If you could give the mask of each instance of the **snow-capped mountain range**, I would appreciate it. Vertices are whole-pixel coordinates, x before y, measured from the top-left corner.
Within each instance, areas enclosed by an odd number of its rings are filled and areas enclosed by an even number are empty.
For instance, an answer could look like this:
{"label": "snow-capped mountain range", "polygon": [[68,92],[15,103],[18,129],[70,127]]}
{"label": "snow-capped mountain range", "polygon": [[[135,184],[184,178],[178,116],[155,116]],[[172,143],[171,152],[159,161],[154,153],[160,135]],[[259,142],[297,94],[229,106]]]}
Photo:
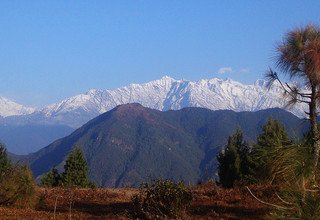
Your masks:
{"label": "snow-capped mountain range", "polygon": [[2,97],[0,97],[0,116],[4,117],[16,115],[24,115],[33,113],[36,110],[33,108],[24,106],[6,98]]}
{"label": "snow-capped mountain range", "polygon": [[[282,90],[279,85],[273,85],[270,89],[266,88],[266,82],[262,80],[257,80],[253,85],[245,85],[239,82],[228,79],[224,80],[215,78],[196,81],[176,80],[168,76],[164,76],[163,78],[146,83],[140,84],[133,84],[113,90],[97,90],[93,89],[83,94],[71,97],[57,103],[48,106],[40,110],[35,110],[15,103],[4,98],[0,99],[1,106],[0,111],[0,115],[7,118],[12,121],[22,121],[30,123],[42,123],[65,124],[74,127],[78,127],[94,117],[111,109],[120,104],[133,103],[139,103],[146,107],[162,110],[175,110],[187,107],[201,107],[208,108],[213,110],[226,109],[237,111],[254,111],[276,107],[284,108],[286,103]],[[307,106],[302,104],[298,104],[291,109],[286,109],[299,117],[305,117],[305,113]]]}

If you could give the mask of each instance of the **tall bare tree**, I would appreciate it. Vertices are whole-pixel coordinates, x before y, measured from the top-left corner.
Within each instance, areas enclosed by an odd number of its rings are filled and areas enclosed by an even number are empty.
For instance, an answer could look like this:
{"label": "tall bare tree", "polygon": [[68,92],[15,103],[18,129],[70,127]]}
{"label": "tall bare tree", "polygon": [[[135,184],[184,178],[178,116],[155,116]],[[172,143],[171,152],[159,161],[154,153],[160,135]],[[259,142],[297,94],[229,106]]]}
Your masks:
{"label": "tall bare tree", "polygon": [[307,87],[307,90],[302,90],[299,86],[290,84],[281,80],[278,75],[278,73],[270,69],[266,76],[271,86],[274,81],[278,81],[284,90],[285,94],[289,97],[288,105],[293,105],[297,103],[304,103],[308,105],[308,110],[307,114],[311,125],[311,140],[313,163],[312,174],[313,180],[315,180],[316,170],[318,166],[320,147],[320,133],[317,121],[317,114],[318,116],[317,108],[320,103],[320,30],[319,26],[313,25],[310,25],[289,31],[285,36],[282,43],[279,44],[276,49],[277,56],[276,57],[276,68],[283,74],[289,76],[290,80],[297,80]]}

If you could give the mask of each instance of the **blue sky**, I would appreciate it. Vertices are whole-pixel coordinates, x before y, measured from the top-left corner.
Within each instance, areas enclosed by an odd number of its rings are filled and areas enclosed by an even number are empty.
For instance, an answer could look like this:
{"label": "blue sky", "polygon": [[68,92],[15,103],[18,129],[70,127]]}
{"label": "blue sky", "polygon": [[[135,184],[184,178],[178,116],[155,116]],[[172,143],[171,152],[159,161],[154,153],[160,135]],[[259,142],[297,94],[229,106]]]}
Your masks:
{"label": "blue sky", "polygon": [[0,8],[0,95],[11,98],[20,103],[40,107],[86,91],[92,88],[103,89],[112,89],[132,83],[141,83],[160,78],[166,74],[178,79],[198,80],[204,78],[230,78],[245,83],[252,83],[263,76],[268,67],[273,65],[274,48],[288,30],[311,23],[319,25],[320,12],[320,1],[285,0],[247,1],[243,0],[197,1],[160,0],[102,1],[44,1],[29,1],[1,0]]}

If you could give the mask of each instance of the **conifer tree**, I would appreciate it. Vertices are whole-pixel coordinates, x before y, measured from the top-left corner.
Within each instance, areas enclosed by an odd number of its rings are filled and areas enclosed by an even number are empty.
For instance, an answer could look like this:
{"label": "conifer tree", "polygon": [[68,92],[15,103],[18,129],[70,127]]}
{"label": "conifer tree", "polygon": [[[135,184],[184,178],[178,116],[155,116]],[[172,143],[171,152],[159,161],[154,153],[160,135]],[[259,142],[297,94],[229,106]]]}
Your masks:
{"label": "conifer tree", "polygon": [[255,181],[254,174],[255,174],[254,169],[254,165],[255,165],[254,161],[252,157],[252,147],[248,145],[248,143],[244,141],[243,142],[243,143],[239,149],[238,151],[240,158],[240,164],[241,176],[241,180],[247,182],[251,182]]}
{"label": "conifer tree", "polygon": [[75,186],[86,187],[90,186],[90,184],[88,174],[88,167],[87,162],[82,152],[79,148],[75,148],[69,155],[66,161],[66,163],[64,167],[65,171],[62,175],[62,181],[65,186]]}
{"label": "conifer tree", "polygon": [[62,183],[61,175],[59,174],[57,169],[53,168],[41,178],[41,185],[49,187],[56,187],[61,185]]}
{"label": "conifer tree", "polygon": [[226,146],[224,151],[223,151],[218,155],[217,159],[219,163],[218,169],[219,181],[222,186],[226,188],[233,187],[235,182],[238,181],[248,179],[251,173],[250,165],[250,161],[249,154],[250,150],[248,145],[243,139],[242,131],[238,129],[233,135],[229,137],[228,142]]}
{"label": "conifer tree", "polygon": [[253,159],[255,162],[255,176],[257,179],[257,181],[264,181],[268,180],[273,181],[276,175],[272,171],[273,155],[276,155],[277,150],[287,146],[291,146],[292,144],[284,128],[279,121],[270,118],[263,127],[262,132],[257,138],[257,142],[253,149]]}
{"label": "conifer tree", "polygon": [[[271,69],[266,75],[269,81],[270,87],[276,80],[283,89],[285,95],[288,100],[288,105],[293,105],[297,103],[304,103],[308,108],[307,114],[309,118],[310,124],[311,146],[313,168],[310,177],[310,179],[316,187],[316,174],[319,168],[318,166],[320,155],[320,128],[317,121],[320,96],[319,97],[320,89],[320,27],[312,24],[301,28],[294,29],[286,33],[282,43],[279,44],[276,49],[276,65],[281,74],[290,76],[291,83],[282,81],[276,72]],[[291,82],[294,81],[299,82],[299,84]]]}
{"label": "conifer tree", "polygon": [[7,205],[5,206],[19,204],[19,206],[24,207],[30,205],[30,201],[34,201],[35,195],[35,186],[31,170],[26,166],[22,166],[18,164],[13,165],[8,157],[6,150],[5,145],[0,143],[0,205]]}

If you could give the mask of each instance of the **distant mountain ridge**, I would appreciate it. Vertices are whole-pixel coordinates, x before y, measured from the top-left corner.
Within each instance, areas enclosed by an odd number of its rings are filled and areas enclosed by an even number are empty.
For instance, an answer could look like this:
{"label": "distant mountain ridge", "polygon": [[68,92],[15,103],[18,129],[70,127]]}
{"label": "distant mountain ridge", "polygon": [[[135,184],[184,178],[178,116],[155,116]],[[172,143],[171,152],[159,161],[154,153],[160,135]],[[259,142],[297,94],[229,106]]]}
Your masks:
{"label": "distant mountain ridge", "polygon": [[[228,79],[224,80],[216,78],[196,81],[178,80],[172,78],[164,75],[161,79],[141,84],[133,84],[112,90],[97,90],[93,89],[84,94],[82,94],[68,98],[58,103],[46,106],[45,108],[38,110],[21,105],[0,96],[0,126],[9,126],[10,130],[6,128],[0,135],[0,141],[5,142],[10,150],[17,154],[29,153],[42,147],[44,143],[48,144],[51,138],[45,140],[41,137],[35,137],[37,126],[44,126],[42,130],[50,133],[42,133],[44,136],[61,138],[69,132],[62,133],[55,129],[48,131],[55,126],[65,126],[74,128],[78,128],[90,120],[103,113],[108,111],[121,104],[134,103],[139,103],[147,107],[163,111],[170,110],[176,110],[188,107],[201,107],[213,110],[227,109],[238,112],[243,111],[256,111],[276,107],[283,108],[287,101],[282,97],[283,91],[279,85],[275,85],[268,89],[266,87],[266,82],[262,80],[257,81],[251,85],[247,85]],[[28,133],[34,137],[28,140],[28,145],[21,145],[26,139],[19,138],[21,133],[28,126],[34,126],[33,133]],[[298,103],[293,109],[287,109],[299,117],[305,117],[305,112],[307,106]],[[50,132],[56,133],[51,135]],[[45,128],[47,125],[49,129]]]}
{"label": "distant mountain ridge", "polygon": [[[216,110],[226,109],[236,111],[255,111],[277,107],[282,108],[286,105],[286,101],[283,97],[283,91],[279,85],[275,85],[268,89],[266,87],[266,82],[262,80],[257,81],[251,85],[245,85],[239,82],[228,79],[224,80],[215,78],[205,80],[205,79],[194,82],[186,80],[176,80],[168,76],[164,76],[163,78],[142,84],[131,84],[127,86],[112,90],[97,90],[93,89],[84,94],[82,94],[68,98],[58,103],[53,104],[27,115],[13,116],[5,118],[2,123],[17,124],[26,124],[30,123],[43,124],[58,124],[67,125],[75,128],[79,127],[91,119],[121,104],[134,103],[139,103],[147,107],[163,111],[172,109],[177,110],[186,107],[201,107]],[[294,108],[287,110],[300,117],[305,117],[305,112],[307,106],[298,103]]]}
{"label": "distant mountain ridge", "polygon": [[253,112],[235,112],[231,110],[221,110],[213,111],[208,109],[191,107],[179,110],[161,111],[144,107],[139,104],[125,104],[117,107],[91,120],[68,136],[58,140],[46,147],[32,154],[27,157],[30,162],[30,166],[35,176],[41,175],[54,167],[62,169],[65,160],[70,151],[76,147],[80,147],[84,153],[88,162],[90,179],[98,185],[116,187],[133,185],[137,186],[141,183],[156,178],[168,178],[193,183],[213,176],[216,171],[216,155],[226,143],[228,138],[238,127],[243,130],[245,139],[250,142],[254,141],[268,118],[272,117],[281,121],[292,137],[300,137],[305,126],[305,121],[288,112],[281,109],[270,109]]}
{"label": "distant mountain ridge", "polygon": [[35,112],[35,109],[33,108],[24,106],[4,97],[0,97],[0,116],[5,117],[17,115],[26,115]]}

